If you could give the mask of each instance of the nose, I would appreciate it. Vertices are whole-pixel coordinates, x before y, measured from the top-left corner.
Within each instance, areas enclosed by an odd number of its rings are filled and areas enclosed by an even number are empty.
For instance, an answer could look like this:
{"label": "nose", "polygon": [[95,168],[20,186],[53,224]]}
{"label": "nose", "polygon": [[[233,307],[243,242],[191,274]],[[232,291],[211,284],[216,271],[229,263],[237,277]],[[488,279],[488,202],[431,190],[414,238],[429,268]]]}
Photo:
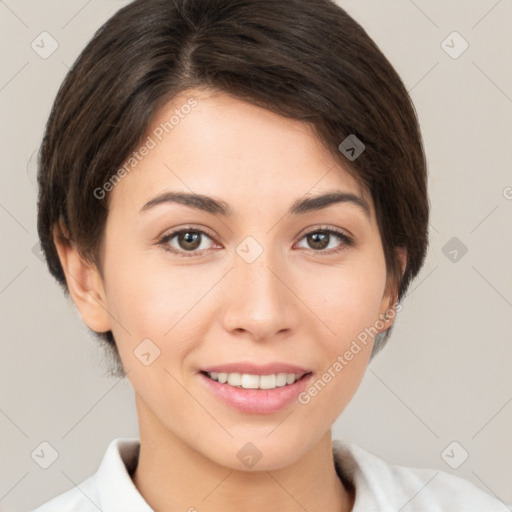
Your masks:
{"label": "nose", "polygon": [[291,272],[286,269],[286,262],[270,250],[265,250],[251,263],[236,253],[234,259],[234,267],[229,273],[225,285],[224,306],[222,314],[224,328],[227,332],[236,333],[246,333],[255,340],[271,339],[278,335],[283,336],[289,335],[296,329],[300,313],[299,309],[300,303],[293,293],[293,283],[291,283]]}

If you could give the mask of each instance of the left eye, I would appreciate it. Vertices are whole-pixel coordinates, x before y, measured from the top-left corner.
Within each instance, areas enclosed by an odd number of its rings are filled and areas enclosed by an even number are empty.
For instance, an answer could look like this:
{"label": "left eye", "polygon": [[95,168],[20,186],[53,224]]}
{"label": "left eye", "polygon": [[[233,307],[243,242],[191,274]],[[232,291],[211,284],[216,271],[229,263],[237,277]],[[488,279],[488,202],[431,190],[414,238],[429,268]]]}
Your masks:
{"label": "left eye", "polygon": [[[319,229],[306,233],[301,240],[306,239],[308,244],[317,252],[336,253],[353,244],[353,240],[346,234],[332,229]],[[340,247],[333,249],[328,247],[333,238],[335,238],[342,242]],[[323,251],[326,249],[330,249],[331,250]]]}

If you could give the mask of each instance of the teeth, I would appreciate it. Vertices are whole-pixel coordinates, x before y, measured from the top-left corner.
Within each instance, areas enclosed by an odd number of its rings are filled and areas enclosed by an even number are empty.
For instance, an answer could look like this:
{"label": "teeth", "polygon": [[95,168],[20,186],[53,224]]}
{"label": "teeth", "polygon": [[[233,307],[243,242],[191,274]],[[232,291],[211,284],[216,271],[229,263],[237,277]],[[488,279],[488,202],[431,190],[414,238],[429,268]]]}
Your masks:
{"label": "teeth", "polygon": [[[241,385],[245,389],[255,389],[259,388],[260,384],[260,380],[259,376],[255,375],[246,374],[242,374],[239,380],[236,380],[234,385]],[[233,385],[229,379],[228,380],[228,384]]]}
{"label": "teeth", "polygon": [[[283,386],[287,384],[287,374],[283,373],[279,373],[276,377],[276,385],[280,387],[281,386]],[[294,374],[289,374],[292,375]]]}
{"label": "teeth", "polygon": [[[256,379],[259,384],[260,389],[272,389],[277,387],[276,380],[277,382],[277,377],[274,373],[270,375],[263,375]],[[295,375],[293,375],[294,379],[295,382]]]}
{"label": "teeth", "polygon": [[303,376],[303,374],[283,373],[265,375],[261,375],[233,373],[213,372],[208,374],[209,377],[221,383],[226,383],[231,386],[247,389],[274,389],[274,388],[292,384]]}
{"label": "teeth", "polygon": [[242,381],[241,378],[241,374],[237,373],[230,373],[229,375],[228,373],[228,378],[227,383],[231,386],[240,386]]}

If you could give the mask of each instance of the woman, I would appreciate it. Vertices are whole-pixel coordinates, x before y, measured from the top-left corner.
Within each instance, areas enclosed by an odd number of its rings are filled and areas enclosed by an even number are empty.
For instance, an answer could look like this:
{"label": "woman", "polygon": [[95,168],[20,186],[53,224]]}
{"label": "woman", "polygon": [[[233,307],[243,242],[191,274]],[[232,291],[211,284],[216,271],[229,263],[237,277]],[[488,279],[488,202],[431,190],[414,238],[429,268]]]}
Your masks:
{"label": "woman", "polygon": [[93,38],[70,71],[56,99],[40,153],[38,230],[50,271],[74,301],[85,323],[113,353],[116,375],[127,375],[135,393],[141,439],[112,440],[96,475],[40,507],[36,511],[153,511],[307,510],[355,512],[402,510],[506,511],[506,507],[468,482],[445,473],[391,465],[353,444],[331,439],[331,426],[353,397],[371,358],[384,346],[409,284],[423,265],[428,243],[428,207],[426,164],[416,114],[399,76],[362,28],[330,0],[202,0],[137,0],[116,13]]}

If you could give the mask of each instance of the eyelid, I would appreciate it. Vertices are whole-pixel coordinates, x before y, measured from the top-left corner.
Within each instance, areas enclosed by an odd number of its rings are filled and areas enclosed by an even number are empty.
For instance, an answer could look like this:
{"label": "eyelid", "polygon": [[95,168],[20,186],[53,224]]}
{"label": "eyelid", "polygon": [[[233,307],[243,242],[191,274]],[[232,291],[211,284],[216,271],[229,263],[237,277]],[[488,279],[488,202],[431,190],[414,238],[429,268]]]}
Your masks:
{"label": "eyelid", "polygon": [[157,237],[157,240],[168,239],[184,231],[189,231],[200,232],[206,235],[213,240],[217,242],[217,235],[212,231],[210,229],[200,225],[187,224],[182,227],[178,227],[165,230],[162,234]]}
{"label": "eyelid", "polygon": [[318,231],[324,231],[333,232],[340,235],[344,236],[349,239],[353,240],[353,236],[346,230],[341,228],[329,226],[329,225],[318,225],[311,228],[305,228],[305,230],[298,235],[299,240],[300,239],[309,234],[314,233]]}

